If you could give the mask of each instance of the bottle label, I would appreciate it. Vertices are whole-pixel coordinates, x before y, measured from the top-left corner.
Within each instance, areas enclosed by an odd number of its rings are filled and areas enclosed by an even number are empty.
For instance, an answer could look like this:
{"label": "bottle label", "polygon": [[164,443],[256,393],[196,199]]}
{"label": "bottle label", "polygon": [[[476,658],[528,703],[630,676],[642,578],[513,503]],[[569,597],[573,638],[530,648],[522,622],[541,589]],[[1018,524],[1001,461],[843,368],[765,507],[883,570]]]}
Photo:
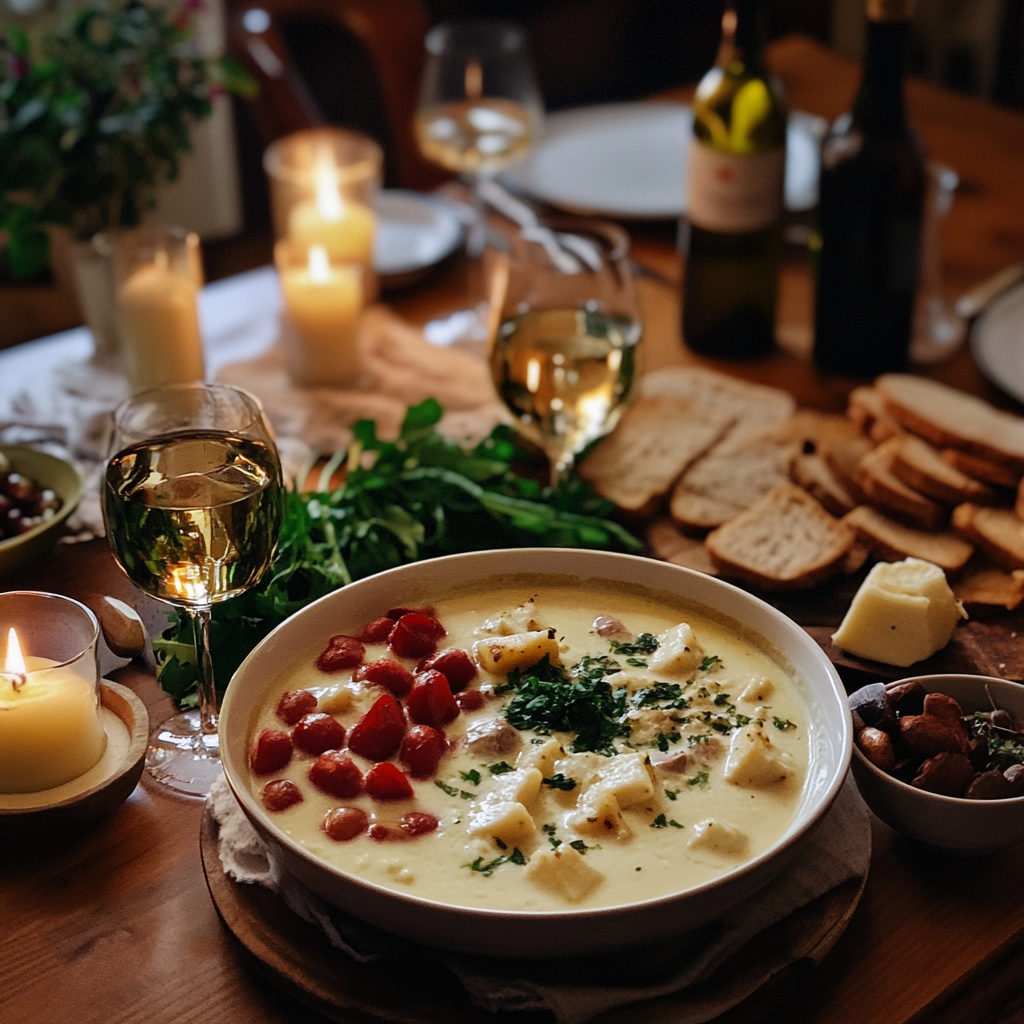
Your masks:
{"label": "bottle label", "polygon": [[866,11],[868,19],[877,22],[908,21],[914,16],[915,0],[867,0]]}
{"label": "bottle label", "polygon": [[777,221],[782,214],[785,158],[785,147],[761,153],[749,154],[730,154],[715,149],[694,138],[689,149],[687,197],[686,212],[690,222],[705,230],[738,233],[762,229]]}

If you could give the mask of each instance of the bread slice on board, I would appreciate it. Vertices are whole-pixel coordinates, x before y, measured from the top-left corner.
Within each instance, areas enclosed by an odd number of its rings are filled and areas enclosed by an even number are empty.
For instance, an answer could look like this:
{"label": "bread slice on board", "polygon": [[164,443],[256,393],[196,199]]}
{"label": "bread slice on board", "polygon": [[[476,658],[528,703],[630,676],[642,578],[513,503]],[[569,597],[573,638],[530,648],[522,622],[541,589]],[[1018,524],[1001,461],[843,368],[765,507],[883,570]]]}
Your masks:
{"label": "bread slice on board", "polygon": [[683,398],[696,401],[732,416],[734,421],[730,434],[752,433],[787,420],[795,410],[795,401],[789,393],[777,388],[748,382],[707,368],[706,367],[667,367],[649,373],[642,380],[639,393],[644,397],[664,397]]}
{"label": "bread slice on board", "polygon": [[883,398],[885,410],[904,427],[938,446],[958,449],[1018,472],[1024,472],[1024,419],[996,409],[981,399],[930,379],[906,374],[885,374],[878,378],[875,386]]}
{"label": "bread slice on board", "polygon": [[772,487],[789,480],[791,463],[800,450],[800,442],[793,438],[785,423],[751,435],[731,435],[694,463],[682,476],[673,490],[670,503],[670,512],[674,520],[686,530],[699,531],[720,526],[750,506]]}
{"label": "bread slice on board", "polygon": [[796,456],[791,467],[791,475],[794,482],[801,486],[832,514],[840,518],[855,507],[856,502],[832,471],[823,458],[815,453],[801,453]]}
{"label": "bread slice on board", "polygon": [[852,391],[848,400],[847,415],[858,427],[866,435],[879,444],[890,437],[902,432],[902,427],[886,413],[881,395],[873,387],[861,386]]}
{"label": "bread slice on board", "polygon": [[971,503],[964,503],[953,510],[952,523],[955,530],[972,542],[995,562],[1010,569],[1024,569],[1024,524],[1013,510],[981,506]]}
{"label": "bread slice on board", "polygon": [[868,499],[859,482],[860,473],[859,464],[862,457],[874,448],[874,443],[862,434],[853,423],[849,422],[843,427],[834,429],[819,442],[818,451],[844,488],[858,503],[866,503]]}
{"label": "bread slice on board", "polygon": [[860,539],[868,543],[879,558],[886,561],[900,561],[910,556],[934,563],[948,572],[959,570],[967,563],[974,551],[973,545],[953,531],[929,532],[916,529],[895,520],[868,506],[859,506],[844,517],[843,521],[855,529]]}
{"label": "bread slice on board", "polygon": [[854,543],[854,531],[846,524],[834,518],[801,488],[790,482],[772,488],[755,504],[709,535],[705,543],[721,573],[767,590],[793,590],[813,588],[838,572]]}
{"label": "bread slice on board", "polygon": [[972,618],[1012,611],[1024,603],[1024,569],[1007,571],[986,565],[966,571],[962,576],[951,583],[954,594]]}
{"label": "bread slice on board", "polygon": [[615,431],[601,442],[579,466],[579,475],[593,485],[596,491],[625,512],[639,516],[650,513],[684,470],[719,439],[735,421],[731,414],[685,398],[651,397],[641,399],[628,409]]}
{"label": "bread slice on board", "polygon": [[941,458],[968,476],[997,487],[1016,488],[1021,478],[1020,472],[952,448],[946,448],[941,451]]}
{"label": "bread slice on board", "polygon": [[947,515],[942,506],[909,487],[893,474],[892,467],[894,445],[899,443],[899,438],[895,437],[862,456],[858,465],[859,473],[858,480],[870,503],[881,510],[922,529],[936,529],[943,521]]}
{"label": "bread slice on board", "polygon": [[995,490],[965,474],[945,460],[937,450],[922,439],[910,434],[903,434],[889,442],[892,455],[890,466],[892,473],[912,489],[945,504],[952,505],[968,502],[987,504],[997,501],[999,496]]}

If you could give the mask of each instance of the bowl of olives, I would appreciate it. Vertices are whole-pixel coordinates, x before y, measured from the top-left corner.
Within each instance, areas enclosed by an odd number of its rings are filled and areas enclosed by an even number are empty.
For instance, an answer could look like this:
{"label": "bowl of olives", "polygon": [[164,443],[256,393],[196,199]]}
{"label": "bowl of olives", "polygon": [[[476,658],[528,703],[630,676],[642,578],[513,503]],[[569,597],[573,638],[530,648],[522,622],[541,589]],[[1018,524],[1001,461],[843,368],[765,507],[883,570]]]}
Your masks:
{"label": "bowl of olives", "polygon": [[60,535],[64,522],[78,504],[82,494],[83,482],[79,471],[69,462],[35,449],[17,446],[0,446],[0,574],[28,563],[46,553]]}

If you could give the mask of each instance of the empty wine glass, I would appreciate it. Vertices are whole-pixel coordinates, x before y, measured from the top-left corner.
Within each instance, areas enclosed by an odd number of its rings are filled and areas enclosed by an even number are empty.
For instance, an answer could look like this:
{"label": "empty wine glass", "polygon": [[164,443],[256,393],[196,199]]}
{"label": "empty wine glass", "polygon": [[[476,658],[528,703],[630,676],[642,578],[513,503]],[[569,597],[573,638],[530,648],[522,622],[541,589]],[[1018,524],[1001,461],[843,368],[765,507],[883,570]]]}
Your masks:
{"label": "empty wine glass", "polygon": [[[526,157],[539,134],[542,122],[542,104],[529,56],[526,33],[522,26],[500,21],[477,20],[439,24],[426,37],[427,58],[415,118],[415,132],[420,149],[428,159],[463,176],[472,187],[475,218],[468,231],[466,249],[470,259],[476,261],[484,249],[486,237],[484,207],[479,188],[480,183]],[[465,335],[483,340],[482,318],[473,312],[461,314]],[[438,341],[445,331],[438,330]]]}
{"label": "empty wine glass", "polygon": [[221,772],[217,731],[217,699],[210,654],[209,633],[212,605],[238,595],[254,585],[268,568],[276,548],[282,515],[283,491],[280,459],[257,398],[238,388],[198,382],[166,386],[141,393],[123,403],[116,412],[105,479],[103,512],[109,542],[117,563],[136,586],[153,597],[182,609],[191,621],[195,638],[198,708],[174,716],[153,730],[146,765],[154,779],[179,792],[202,796]]}
{"label": "empty wine glass", "polygon": [[552,487],[567,479],[579,451],[614,428],[632,395],[638,376],[637,349],[642,333],[635,287],[628,260],[629,237],[619,227],[602,221],[552,219],[546,223],[563,245],[569,238],[579,258],[567,263],[547,238],[532,232],[512,236],[508,253],[494,252],[490,273],[491,313],[495,329],[490,368],[499,395],[516,418],[519,429],[543,448],[550,459]]}

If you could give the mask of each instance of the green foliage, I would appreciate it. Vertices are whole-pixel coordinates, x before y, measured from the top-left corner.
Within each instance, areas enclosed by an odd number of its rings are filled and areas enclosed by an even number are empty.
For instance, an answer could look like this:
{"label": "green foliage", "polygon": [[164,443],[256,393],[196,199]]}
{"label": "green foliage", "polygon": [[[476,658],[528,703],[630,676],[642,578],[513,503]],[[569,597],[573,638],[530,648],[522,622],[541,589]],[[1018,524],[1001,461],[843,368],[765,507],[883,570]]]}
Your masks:
{"label": "green foliage", "polygon": [[[636,552],[640,543],[619,525],[603,518],[612,507],[576,482],[557,491],[542,489],[535,479],[515,472],[527,458],[510,429],[501,425],[477,447],[468,451],[444,439],[435,429],[443,411],[436,401],[430,399],[409,409],[397,440],[380,441],[373,421],[361,421],[354,426],[355,440],[346,460],[349,468],[344,484],[332,492],[305,494],[287,493],[278,549],[270,570],[258,586],[235,599],[214,606],[210,633],[215,675],[222,689],[251,649],[280,622],[310,602],[354,580],[419,559],[466,551],[533,546],[602,548]],[[190,671],[177,655],[179,644],[192,644],[191,627],[179,613],[163,638],[155,641],[162,685],[169,665],[179,700],[187,689],[181,678]]]}
{"label": "green foliage", "polygon": [[15,24],[0,28],[0,232],[7,235],[6,259],[13,278],[31,277],[47,265],[47,237],[41,225],[66,225],[81,239],[105,229],[135,226],[154,203],[158,187],[179,175],[179,155],[190,150],[190,126],[211,114],[211,99],[219,90],[247,94],[254,86],[244,71],[229,59],[206,61],[196,44],[193,18],[197,0],[85,0],[61,9],[31,40]]}

